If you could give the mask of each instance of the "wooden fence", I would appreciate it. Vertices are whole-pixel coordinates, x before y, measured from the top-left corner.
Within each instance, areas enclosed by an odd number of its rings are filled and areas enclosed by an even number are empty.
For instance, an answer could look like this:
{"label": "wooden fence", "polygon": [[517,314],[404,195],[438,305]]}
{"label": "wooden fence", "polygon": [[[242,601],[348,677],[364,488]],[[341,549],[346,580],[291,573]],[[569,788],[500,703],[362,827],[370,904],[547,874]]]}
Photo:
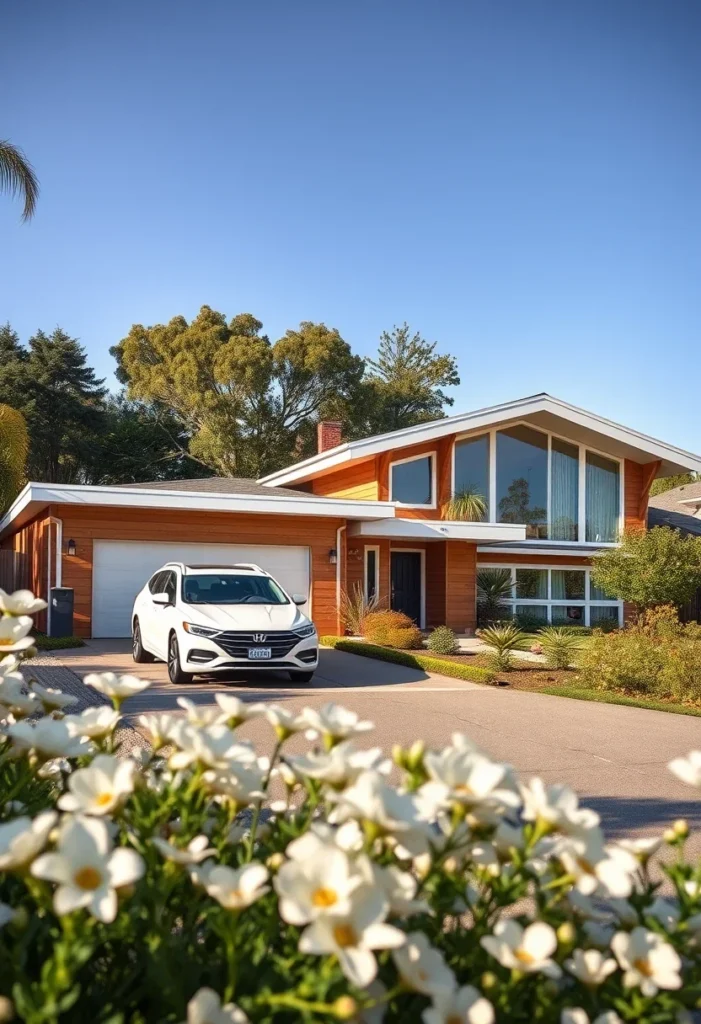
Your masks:
{"label": "wooden fence", "polygon": [[0,549],[0,589],[11,592],[17,589],[29,589],[29,567],[27,554],[4,549]]}

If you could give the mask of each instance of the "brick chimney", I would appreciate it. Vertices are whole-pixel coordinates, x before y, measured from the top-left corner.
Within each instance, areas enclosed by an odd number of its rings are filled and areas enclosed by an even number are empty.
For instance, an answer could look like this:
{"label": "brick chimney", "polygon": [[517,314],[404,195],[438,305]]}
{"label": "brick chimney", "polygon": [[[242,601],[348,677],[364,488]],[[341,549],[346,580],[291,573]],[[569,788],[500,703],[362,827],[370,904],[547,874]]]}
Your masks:
{"label": "brick chimney", "polygon": [[342,424],[338,421],[320,421],[317,427],[317,438],[318,452],[321,453],[342,444]]}

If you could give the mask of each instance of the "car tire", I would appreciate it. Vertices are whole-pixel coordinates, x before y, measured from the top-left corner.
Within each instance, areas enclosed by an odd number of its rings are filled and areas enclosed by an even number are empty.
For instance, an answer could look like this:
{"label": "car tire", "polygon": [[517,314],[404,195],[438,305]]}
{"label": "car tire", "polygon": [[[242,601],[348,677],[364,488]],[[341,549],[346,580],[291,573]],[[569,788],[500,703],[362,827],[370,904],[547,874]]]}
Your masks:
{"label": "car tire", "polygon": [[155,661],[154,656],[143,647],[138,619],[135,619],[133,624],[132,641],[132,653],[134,662],[139,664],[149,663]]}
{"label": "car tire", "polygon": [[183,672],[181,665],[179,647],[176,636],[173,632],[169,638],[167,667],[170,682],[176,685],[183,684],[191,682],[193,677],[191,673]]}
{"label": "car tire", "polygon": [[310,682],[314,675],[314,671],[295,671],[289,671],[289,675],[292,682],[301,683],[306,683]]}

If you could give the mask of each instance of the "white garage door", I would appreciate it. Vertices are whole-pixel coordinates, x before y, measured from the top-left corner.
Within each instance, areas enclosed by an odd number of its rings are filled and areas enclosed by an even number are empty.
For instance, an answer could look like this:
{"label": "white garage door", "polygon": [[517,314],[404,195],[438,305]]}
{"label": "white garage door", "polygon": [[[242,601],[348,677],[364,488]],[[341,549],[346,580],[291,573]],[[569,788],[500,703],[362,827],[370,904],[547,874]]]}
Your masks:
{"label": "white garage door", "polygon": [[[251,562],[259,565],[277,579],[289,593],[296,592],[310,595],[309,549],[304,547],[227,545],[219,544],[193,544],[103,541],[95,540],[93,553],[92,637],[126,637],[131,635],[130,617],[135,596],[157,569],[169,560],[195,564],[233,564],[239,562]],[[303,610],[310,614],[309,601]]]}

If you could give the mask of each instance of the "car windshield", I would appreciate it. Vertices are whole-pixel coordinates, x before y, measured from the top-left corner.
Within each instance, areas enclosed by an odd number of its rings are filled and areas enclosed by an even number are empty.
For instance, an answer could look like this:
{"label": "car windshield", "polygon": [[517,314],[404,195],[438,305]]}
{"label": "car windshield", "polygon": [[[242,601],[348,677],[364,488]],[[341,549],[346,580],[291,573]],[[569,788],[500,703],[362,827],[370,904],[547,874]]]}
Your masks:
{"label": "car windshield", "polygon": [[197,604],[235,605],[244,604],[288,604],[289,600],[277,584],[269,577],[250,574],[215,573],[187,575],[183,577],[182,586],[183,599],[186,603]]}

